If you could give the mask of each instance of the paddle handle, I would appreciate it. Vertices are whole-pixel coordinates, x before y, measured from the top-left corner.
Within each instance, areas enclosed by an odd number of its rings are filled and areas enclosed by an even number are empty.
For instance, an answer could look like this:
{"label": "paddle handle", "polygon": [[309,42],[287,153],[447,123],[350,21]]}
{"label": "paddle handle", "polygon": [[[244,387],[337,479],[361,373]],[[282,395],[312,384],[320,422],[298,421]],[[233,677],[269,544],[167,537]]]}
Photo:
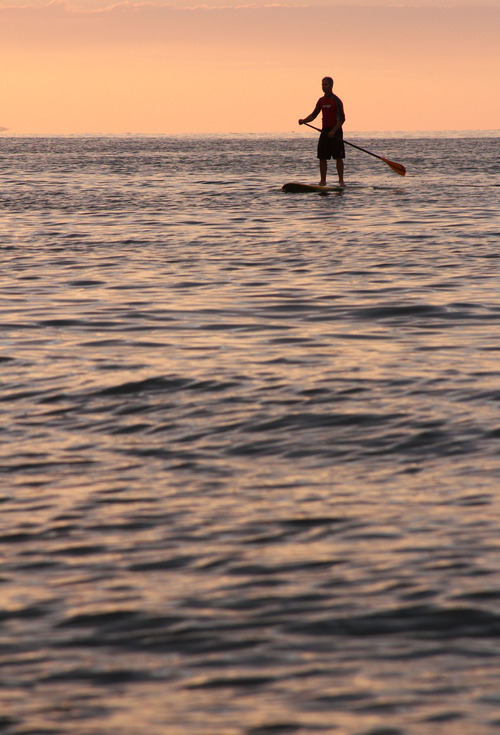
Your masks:
{"label": "paddle handle", "polygon": [[[353,147],[381,160],[387,160],[380,156],[369,151],[363,148],[344,139],[344,141],[343,142],[352,147]],[[319,128],[310,124],[311,123],[302,123],[313,129],[319,132],[323,131]]]}
{"label": "paddle handle", "polygon": [[[368,154],[384,162],[390,166],[392,170],[393,170],[400,175],[404,176],[406,172],[406,168],[400,163],[393,162],[362,147],[358,145],[352,143],[344,139],[343,142],[350,146]],[[319,132],[323,131],[317,127],[310,124],[311,123],[304,122],[305,125]]]}

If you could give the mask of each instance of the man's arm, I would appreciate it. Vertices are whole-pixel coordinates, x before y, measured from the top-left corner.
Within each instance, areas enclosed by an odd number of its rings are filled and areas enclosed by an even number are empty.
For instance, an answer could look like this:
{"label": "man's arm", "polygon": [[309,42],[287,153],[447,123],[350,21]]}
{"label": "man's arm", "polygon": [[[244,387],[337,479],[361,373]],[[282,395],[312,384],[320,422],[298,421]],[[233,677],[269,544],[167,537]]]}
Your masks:
{"label": "man's arm", "polygon": [[345,115],[342,102],[339,98],[336,99],[337,113],[337,122],[335,126],[331,130],[328,135],[332,137],[340,130],[342,126],[345,121]]}
{"label": "man's arm", "polygon": [[299,125],[303,125],[303,124],[311,122],[316,118],[320,111],[320,107],[317,105],[313,112],[308,116],[306,118],[300,119],[298,120]]}
{"label": "man's arm", "polygon": [[338,131],[342,127],[343,121],[338,121],[336,125],[329,131],[328,136],[333,138]]}

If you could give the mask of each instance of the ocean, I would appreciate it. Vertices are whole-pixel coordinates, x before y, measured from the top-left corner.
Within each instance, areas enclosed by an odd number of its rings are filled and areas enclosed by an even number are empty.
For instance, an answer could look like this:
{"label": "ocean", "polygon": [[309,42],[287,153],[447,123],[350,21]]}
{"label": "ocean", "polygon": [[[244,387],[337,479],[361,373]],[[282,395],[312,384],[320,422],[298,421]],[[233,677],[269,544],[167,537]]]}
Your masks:
{"label": "ocean", "polygon": [[0,138],[0,384],[0,732],[10,735],[315,735],[491,735],[500,731],[500,179],[498,131],[487,135],[346,135],[347,139],[408,168],[404,178],[365,153],[347,149],[345,190],[328,194],[284,194],[285,181],[318,182],[314,132],[278,136]]}

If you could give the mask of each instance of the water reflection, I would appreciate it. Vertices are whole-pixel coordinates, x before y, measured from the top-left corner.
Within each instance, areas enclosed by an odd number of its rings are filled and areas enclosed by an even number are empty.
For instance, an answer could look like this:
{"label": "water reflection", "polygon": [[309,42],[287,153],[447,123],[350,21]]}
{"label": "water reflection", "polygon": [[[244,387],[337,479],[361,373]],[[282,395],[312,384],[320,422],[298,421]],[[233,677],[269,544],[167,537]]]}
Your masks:
{"label": "water reflection", "polygon": [[[231,169],[232,142],[200,145],[196,172],[178,167],[185,154],[178,140],[56,140],[47,150],[38,142],[7,140],[4,162],[12,186],[0,194],[5,229],[2,238],[0,379],[2,400],[0,617],[2,624],[2,724],[9,732],[134,733],[265,733],[331,731],[342,733],[493,733],[499,728],[496,712],[498,613],[498,401],[496,203],[487,180],[476,190],[462,187],[464,172],[436,169],[417,174],[416,160],[450,159],[451,141],[398,142],[413,174],[395,185],[372,164],[350,171],[367,185],[336,197],[283,196],[279,187],[311,163],[301,141],[266,141],[265,164],[257,177],[250,157],[236,177]],[[472,149],[483,173],[495,153],[494,142],[460,141],[460,157]]]}

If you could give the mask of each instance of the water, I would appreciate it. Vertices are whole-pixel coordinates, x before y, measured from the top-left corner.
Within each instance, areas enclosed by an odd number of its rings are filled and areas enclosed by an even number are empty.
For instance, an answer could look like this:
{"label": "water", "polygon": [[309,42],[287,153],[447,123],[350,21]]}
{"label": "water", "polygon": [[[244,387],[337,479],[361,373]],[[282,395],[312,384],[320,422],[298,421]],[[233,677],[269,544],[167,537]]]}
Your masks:
{"label": "water", "polygon": [[16,735],[66,733],[73,735],[275,735],[324,732],[339,735],[483,735],[500,730],[500,291],[498,138],[351,139],[409,168],[403,180],[381,162],[349,149],[346,170],[353,188],[329,196],[282,194],[285,180],[317,181],[313,134],[278,138],[5,138],[0,141],[1,274],[0,731]]}

